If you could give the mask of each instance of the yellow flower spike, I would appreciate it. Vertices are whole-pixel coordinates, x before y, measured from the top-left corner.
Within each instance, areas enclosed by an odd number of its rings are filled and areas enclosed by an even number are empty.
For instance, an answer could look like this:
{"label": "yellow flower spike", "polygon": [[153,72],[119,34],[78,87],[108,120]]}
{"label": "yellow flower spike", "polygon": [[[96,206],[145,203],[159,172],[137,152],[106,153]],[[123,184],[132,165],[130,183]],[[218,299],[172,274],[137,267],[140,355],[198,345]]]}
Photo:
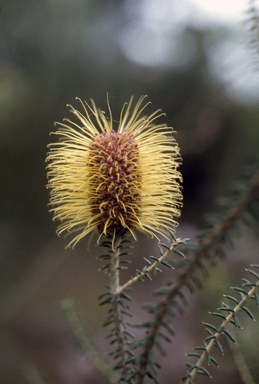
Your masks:
{"label": "yellow flower spike", "polygon": [[77,119],[77,123],[65,118],[64,123],[56,123],[60,127],[54,134],[58,136],[59,141],[48,145],[47,165],[48,187],[50,191],[50,210],[60,223],[57,230],[58,234],[65,232],[77,233],[68,246],[73,246],[91,231],[95,230],[99,231],[99,240],[102,235],[110,236],[115,241],[116,236],[128,230],[136,240],[135,230],[139,230],[155,237],[159,234],[166,236],[167,229],[177,226],[175,218],[179,217],[182,197],[180,184],[181,178],[178,168],[180,161],[179,148],[173,136],[174,130],[163,124],[154,124],[155,120],[163,115],[159,109],[148,116],[143,116],[143,112],[149,103],[143,104],[145,98],[143,95],[133,108],[133,97],[123,105],[116,132],[113,127],[112,110],[107,99],[109,115],[108,119],[104,112],[98,109],[91,99],[91,105],[79,99],[83,107],[84,114],[70,106],[72,112]]}

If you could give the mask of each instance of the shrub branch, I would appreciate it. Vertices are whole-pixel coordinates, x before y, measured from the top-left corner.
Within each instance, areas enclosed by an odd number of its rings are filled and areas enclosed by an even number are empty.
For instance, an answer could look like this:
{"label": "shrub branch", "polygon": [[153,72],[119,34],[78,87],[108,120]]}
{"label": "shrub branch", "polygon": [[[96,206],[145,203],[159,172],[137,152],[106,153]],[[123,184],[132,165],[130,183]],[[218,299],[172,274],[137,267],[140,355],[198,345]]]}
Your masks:
{"label": "shrub branch", "polygon": [[150,352],[154,345],[157,333],[163,323],[164,318],[167,313],[172,300],[179,294],[180,290],[184,287],[198,265],[200,260],[206,258],[216,243],[223,241],[222,240],[222,235],[229,231],[240,218],[242,214],[247,208],[250,202],[254,200],[259,194],[259,173],[256,173],[249,184],[248,188],[241,193],[240,193],[239,197],[229,210],[226,216],[214,226],[203,240],[200,245],[194,253],[192,260],[184,266],[177,279],[169,283],[168,288],[170,288],[167,295],[161,301],[158,310],[155,315],[155,320],[149,330],[140,360],[136,384],[142,384],[147,371]]}

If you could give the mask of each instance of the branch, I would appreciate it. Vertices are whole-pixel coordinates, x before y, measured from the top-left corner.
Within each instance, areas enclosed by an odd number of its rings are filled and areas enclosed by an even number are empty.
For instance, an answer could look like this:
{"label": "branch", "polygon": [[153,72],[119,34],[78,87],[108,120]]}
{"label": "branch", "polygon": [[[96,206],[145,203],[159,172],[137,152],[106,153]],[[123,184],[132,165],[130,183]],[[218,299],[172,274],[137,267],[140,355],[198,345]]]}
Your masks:
{"label": "branch", "polygon": [[119,377],[116,372],[114,372],[107,362],[103,360],[100,354],[96,349],[94,345],[91,341],[86,330],[83,322],[80,318],[80,315],[73,301],[69,300],[64,300],[61,304],[61,309],[72,332],[75,339],[78,343],[95,368],[106,378],[108,379],[111,384],[117,384]]}
{"label": "branch", "polygon": [[149,275],[152,271],[156,269],[158,265],[163,264],[165,260],[171,253],[175,251],[177,247],[181,244],[185,244],[188,239],[175,239],[175,240],[171,246],[167,248],[167,249],[160,257],[156,259],[156,261],[148,266],[143,268],[142,271],[139,271],[136,276],[132,278],[122,286],[118,287],[117,291],[117,295],[121,293],[138,281],[142,280],[145,277]]}
{"label": "branch", "polygon": [[199,247],[194,254],[192,261],[185,265],[176,280],[173,281],[168,284],[168,293],[159,304],[158,310],[155,314],[155,320],[149,330],[140,360],[137,380],[135,384],[142,384],[147,371],[150,352],[155,343],[157,332],[163,323],[164,316],[168,313],[169,306],[174,298],[178,295],[180,291],[186,284],[189,278],[191,278],[193,271],[197,268],[199,261],[207,257],[210,251],[218,241],[222,241],[222,237],[224,237],[226,232],[230,230],[241,216],[244,210],[248,207],[249,203],[259,195],[259,173],[257,172],[250,182],[246,190],[241,193],[238,200],[233,205],[223,220],[218,222],[210,231],[206,237],[201,243]]}
{"label": "branch", "polygon": [[[256,292],[259,286],[259,275],[251,270],[247,270],[255,276],[257,276],[257,282],[255,283],[248,282],[247,286],[252,286],[248,292],[241,288],[233,288],[241,294],[242,299],[238,302],[234,297],[226,295],[227,298],[237,303],[233,309],[229,306],[223,303],[223,307],[219,308],[219,310],[228,312],[229,313],[226,318],[222,313],[211,313],[217,316],[224,318],[224,319],[217,330],[213,325],[206,323],[204,324],[208,327],[207,329],[209,336],[205,340],[204,346],[200,347],[196,347],[195,350],[202,350],[201,355],[194,353],[188,355],[195,356],[199,356],[198,360],[195,365],[191,364],[188,372],[187,372],[185,384],[192,384],[195,377],[197,373],[201,373],[211,377],[208,371],[203,367],[203,363],[207,360],[209,362],[212,360],[217,364],[216,360],[212,357],[210,352],[215,345],[223,352],[223,348],[218,339],[224,334],[229,337],[232,342],[236,342],[234,338],[230,332],[225,329],[229,323],[233,323],[237,328],[241,328],[237,320],[237,314],[243,310],[254,320],[253,314],[248,309],[245,305],[247,301],[251,299],[256,297]],[[217,332],[214,333],[210,330],[214,330]],[[209,341],[208,345],[205,341]]]}

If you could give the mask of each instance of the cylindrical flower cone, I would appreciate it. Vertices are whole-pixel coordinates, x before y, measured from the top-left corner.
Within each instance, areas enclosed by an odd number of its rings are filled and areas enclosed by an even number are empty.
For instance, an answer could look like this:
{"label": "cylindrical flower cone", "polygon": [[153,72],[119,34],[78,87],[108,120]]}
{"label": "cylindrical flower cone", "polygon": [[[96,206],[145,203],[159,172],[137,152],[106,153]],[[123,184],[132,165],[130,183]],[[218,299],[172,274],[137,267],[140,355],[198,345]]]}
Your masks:
{"label": "cylindrical flower cone", "polygon": [[99,240],[103,235],[111,236],[113,240],[118,236],[128,230],[135,239],[137,229],[152,236],[165,235],[168,228],[174,228],[177,224],[175,219],[179,217],[182,197],[180,184],[181,176],[178,170],[180,159],[179,149],[173,135],[175,131],[164,124],[155,124],[156,120],[163,115],[158,109],[149,116],[142,115],[149,102],[143,104],[145,97],[141,97],[133,107],[133,98],[123,105],[118,122],[113,121],[111,108],[108,100],[108,116],[102,111],[98,109],[93,101],[89,103],[80,101],[83,108],[83,114],[72,107],[71,111],[76,118],[74,122],[66,118],[63,123],[57,123],[59,128],[54,134],[58,136],[58,141],[50,144],[47,159],[48,188],[50,189],[50,209],[54,215],[54,219],[59,221],[58,234],[69,232],[75,234],[68,246],[73,246],[89,233],[95,230],[99,233]]}

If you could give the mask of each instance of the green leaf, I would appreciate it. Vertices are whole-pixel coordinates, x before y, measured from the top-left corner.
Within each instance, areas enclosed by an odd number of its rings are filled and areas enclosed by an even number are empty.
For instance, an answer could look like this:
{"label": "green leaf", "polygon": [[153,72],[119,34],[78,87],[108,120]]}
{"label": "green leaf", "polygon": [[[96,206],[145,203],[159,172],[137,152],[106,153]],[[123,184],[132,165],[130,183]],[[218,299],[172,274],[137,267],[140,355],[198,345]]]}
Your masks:
{"label": "green leaf", "polygon": [[212,378],[212,377],[208,371],[208,370],[203,367],[198,367],[198,372],[196,373],[206,375],[207,377]]}
{"label": "green leaf", "polygon": [[231,333],[232,332],[230,332],[226,329],[224,329],[223,332],[224,333],[227,335],[232,342],[236,343],[236,341],[234,337]]}
{"label": "green leaf", "polygon": [[219,365],[216,359],[209,353],[207,355],[207,362],[209,366],[211,361],[212,362],[217,366]]}
{"label": "green leaf", "polygon": [[223,314],[216,312],[209,312],[211,315],[219,317],[225,320],[226,320],[226,318]]}
{"label": "green leaf", "polygon": [[161,356],[165,357],[167,355],[166,352],[161,345],[160,342],[155,342],[155,345],[159,352],[160,352]]}
{"label": "green leaf", "polygon": [[[160,246],[166,248],[164,249],[170,250],[170,247],[164,243],[159,243]],[[164,252],[163,251],[163,253],[164,253]]]}
{"label": "green leaf", "polygon": [[147,371],[147,375],[152,379],[153,379],[156,384],[159,384],[159,382],[158,382],[155,374],[149,371]]}
{"label": "green leaf", "polygon": [[156,261],[160,261],[158,260],[160,259],[154,256],[150,256],[151,259]]}
{"label": "green leaf", "polygon": [[[211,340],[214,339],[215,339],[215,335],[211,333],[211,334],[204,339],[205,342],[206,340],[206,342]],[[209,329],[205,329],[208,331],[209,331]]]}
{"label": "green leaf", "polygon": [[150,265],[152,265],[152,262],[148,259],[145,257],[144,256],[144,260]]}
{"label": "green leaf", "polygon": [[242,305],[242,310],[244,310],[249,316],[252,320],[255,320],[255,318],[253,314],[247,307],[243,306]]}
{"label": "green leaf", "polygon": [[130,331],[126,331],[125,329],[124,334],[124,335],[130,337],[128,338],[134,339],[135,335],[134,337],[134,333],[133,335]]}
{"label": "green leaf", "polygon": [[237,328],[242,329],[241,325],[239,323],[238,318],[235,314],[230,321],[230,322],[236,326]]}
{"label": "green leaf", "polygon": [[171,269],[175,269],[174,268],[171,264],[164,260],[160,263],[163,265]]}
{"label": "green leaf", "polygon": [[121,297],[129,301],[131,301],[131,297],[124,292],[123,291],[120,295]]}
{"label": "green leaf", "polygon": [[217,340],[215,340],[215,345],[220,351],[224,356],[224,350],[222,344]]}
{"label": "green leaf", "polygon": [[112,298],[110,297],[108,297],[108,298],[104,300],[99,303],[100,306],[107,304],[110,304],[112,302]]}
{"label": "green leaf", "polygon": [[189,280],[189,281],[186,282],[186,285],[189,290],[189,291],[192,295],[195,291],[195,287],[193,283]]}
{"label": "green leaf", "polygon": [[175,336],[175,333],[173,329],[168,323],[164,322],[162,322],[162,326],[166,329],[171,336]]}
{"label": "green leaf", "polygon": [[195,357],[200,358],[201,355],[197,353],[193,352],[189,353],[186,355],[190,357]]}
{"label": "green leaf", "polygon": [[168,287],[163,287],[159,288],[154,291],[154,294],[159,296],[162,295],[166,295],[170,292],[172,288],[170,286]]}
{"label": "green leaf", "polygon": [[206,330],[209,334],[209,335],[213,336],[214,339],[215,337],[215,332],[212,332],[212,330],[208,328],[206,328]]}
{"label": "green leaf", "polygon": [[173,250],[174,253],[184,258],[186,257],[181,251],[176,248]]}
{"label": "green leaf", "polygon": [[209,328],[216,332],[218,332],[218,329],[213,325],[209,323],[203,322],[201,323],[203,324]]}
{"label": "green leaf", "polygon": [[177,240],[175,234],[176,233],[172,230],[169,230],[169,232],[171,236],[172,240],[174,240],[174,242]]}
{"label": "green leaf", "polygon": [[227,306],[223,306],[225,307],[219,307],[218,310],[225,311],[231,313],[235,312],[234,311],[231,307]]}
{"label": "green leaf", "polygon": [[188,302],[185,295],[180,291],[179,291],[178,295],[182,301],[183,303],[183,304],[187,305],[188,303]]}
{"label": "green leaf", "polygon": [[133,314],[130,312],[125,310],[121,310],[121,314],[122,314],[129,317],[133,317]]}
{"label": "green leaf", "polygon": [[106,292],[102,294],[98,297],[99,300],[103,298],[103,297],[110,296],[110,292]]}
{"label": "green leaf", "polygon": [[195,364],[187,363],[186,365],[188,368],[189,369],[188,376],[189,377],[191,372],[195,369],[196,369],[196,365]]}
{"label": "green leaf", "polygon": [[178,303],[178,302],[174,300],[171,304],[172,307],[176,308],[180,315],[181,313],[181,316],[184,312],[184,310],[180,303]]}
{"label": "green leaf", "polygon": [[[191,376],[191,372],[188,370],[184,375],[182,378],[182,381],[186,381],[186,379],[187,379]],[[189,369],[188,365],[187,366]]]}
{"label": "green leaf", "polygon": [[162,332],[158,332],[157,335],[159,336],[169,343],[171,343],[171,339],[163,333]]}
{"label": "green leaf", "polygon": [[178,244],[184,244],[184,245],[191,239],[189,238],[186,238],[178,240]]}
{"label": "green leaf", "polygon": [[255,277],[256,277],[257,280],[259,280],[259,274],[254,271],[250,269],[246,269],[246,271],[253,275]]}
{"label": "green leaf", "polygon": [[165,252],[163,248],[160,246],[158,246],[158,249],[161,256],[163,256]]}
{"label": "green leaf", "polygon": [[227,298],[229,298],[227,299],[234,301],[237,305],[239,302],[235,297],[228,295],[222,295]]}
{"label": "green leaf", "polygon": [[206,351],[206,347],[204,346],[197,346],[192,349],[196,350],[199,350]]}
{"label": "green leaf", "polygon": [[256,285],[249,280],[244,278],[242,279],[243,283],[243,286],[247,287],[251,287],[250,288],[255,286]]}
{"label": "green leaf", "polygon": [[245,295],[247,295],[247,291],[242,288],[238,287],[232,287],[230,288],[244,294]]}
{"label": "green leaf", "polygon": [[259,294],[255,293],[252,297],[252,300],[253,298],[256,302],[257,306],[259,306]]}

